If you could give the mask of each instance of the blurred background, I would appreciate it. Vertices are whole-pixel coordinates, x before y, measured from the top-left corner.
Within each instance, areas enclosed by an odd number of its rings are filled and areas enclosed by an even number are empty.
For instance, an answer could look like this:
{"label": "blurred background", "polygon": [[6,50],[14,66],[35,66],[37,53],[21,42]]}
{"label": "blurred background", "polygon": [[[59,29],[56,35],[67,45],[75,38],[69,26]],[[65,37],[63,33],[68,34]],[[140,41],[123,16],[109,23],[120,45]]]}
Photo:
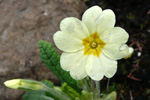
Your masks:
{"label": "blurred background", "polygon": [[[53,81],[55,85],[60,85],[60,81],[51,73],[41,61],[39,56],[38,41],[41,40],[45,40],[52,43],[55,46],[52,39],[55,32],[59,30],[59,24],[61,20],[67,17],[76,17],[80,19],[84,11],[90,7],[96,5],[100,6],[103,9],[112,9],[116,15],[116,26],[119,26],[123,28],[128,32],[130,36],[129,40],[127,44],[134,48],[134,53],[132,57],[126,60],[126,59],[119,60],[118,68],[117,72],[114,77],[110,79],[109,91],[117,91],[117,100],[150,100],[150,37],[150,0],[0,0],[0,100],[22,100],[21,96],[24,94],[24,91],[14,90],[6,88],[3,84],[4,81],[11,79],[18,78],[22,78],[40,80],[47,79]],[[104,78],[101,82],[101,89],[103,93],[106,90],[107,78]],[[58,52],[61,53],[61,51]]]}

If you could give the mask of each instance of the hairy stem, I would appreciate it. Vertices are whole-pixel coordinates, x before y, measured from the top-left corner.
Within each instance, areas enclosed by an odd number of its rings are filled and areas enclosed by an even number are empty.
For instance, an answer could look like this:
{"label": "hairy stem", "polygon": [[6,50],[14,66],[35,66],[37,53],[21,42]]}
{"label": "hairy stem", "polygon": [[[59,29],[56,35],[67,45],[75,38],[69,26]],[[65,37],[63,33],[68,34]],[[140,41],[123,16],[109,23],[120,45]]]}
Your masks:
{"label": "hairy stem", "polygon": [[71,100],[70,97],[69,97],[65,94],[64,93],[54,89],[47,87],[42,91],[46,91],[49,92],[55,96],[62,100]]}
{"label": "hairy stem", "polygon": [[[95,84],[94,80],[91,79],[91,91],[93,94],[95,94]],[[95,95],[94,95],[92,96],[92,100],[94,100],[95,99]]]}
{"label": "hairy stem", "polygon": [[110,84],[110,78],[108,78],[106,90],[108,94],[109,82]]}
{"label": "hairy stem", "polygon": [[97,99],[101,98],[100,97],[100,81],[95,81],[96,85],[96,89],[95,94]]}

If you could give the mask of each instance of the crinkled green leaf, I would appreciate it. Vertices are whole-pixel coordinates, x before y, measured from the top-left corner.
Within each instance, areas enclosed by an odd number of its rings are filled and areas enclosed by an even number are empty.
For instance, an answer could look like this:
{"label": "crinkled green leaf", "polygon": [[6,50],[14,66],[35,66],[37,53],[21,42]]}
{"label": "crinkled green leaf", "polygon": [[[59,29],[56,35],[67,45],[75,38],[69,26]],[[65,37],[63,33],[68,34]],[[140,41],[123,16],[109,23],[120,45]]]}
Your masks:
{"label": "crinkled green leaf", "polygon": [[75,100],[92,100],[92,98],[93,94],[83,90],[81,96],[75,98]]}
{"label": "crinkled green leaf", "polygon": [[66,84],[68,83],[64,83],[62,86],[62,91],[67,94],[69,95],[67,96],[70,96],[72,100],[75,100],[75,98],[80,96],[80,94],[78,92],[68,85]]}
{"label": "crinkled green leaf", "polygon": [[[37,91],[29,91],[24,94],[23,97],[24,100],[41,100],[41,98],[44,100],[46,100],[50,98],[52,98],[49,100],[53,99],[51,100],[55,99],[53,100],[70,100],[70,97],[69,97],[64,93],[60,91],[50,88],[48,89]],[[40,99],[35,99],[38,97]]]}
{"label": "crinkled green leaf", "polygon": [[[94,94],[91,93],[83,90],[81,96],[75,98],[75,100],[93,100],[92,98]],[[97,99],[93,99],[96,100],[116,100],[117,96],[117,93],[114,91],[110,93],[106,95],[105,95],[101,98]]]}
{"label": "crinkled green leaf", "polygon": [[76,80],[75,80],[70,76],[69,72],[66,71],[61,68],[60,63],[60,56],[57,51],[56,51],[52,45],[52,44],[49,43],[45,41],[40,40],[39,43],[40,53],[40,57],[41,59],[45,64],[51,71],[52,72],[63,82],[65,82],[71,86],[74,87],[76,87],[77,83]]}
{"label": "crinkled green leaf", "polygon": [[53,88],[54,86],[53,82],[52,82],[48,80],[42,80],[41,82],[47,86],[48,87]]}
{"label": "crinkled green leaf", "polygon": [[26,100],[60,100],[56,98],[51,98],[54,97],[50,94],[46,92],[42,91],[33,91],[31,92],[27,92],[23,95],[23,99]]}
{"label": "crinkled green leaf", "polygon": [[116,100],[117,96],[117,95],[116,91],[114,91],[112,92],[107,95],[106,95],[102,98],[99,100]]}
{"label": "crinkled green leaf", "polygon": [[59,99],[60,100],[71,100],[71,99],[68,95],[61,91],[57,89],[56,90],[56,86],[55,88],[52,83],[50,81],[46,80],[45,80],[42,82],[46,84],[45,85],[48,87],[46,88],[44,88],[43,91],[48,92],[50,94],[51,94],[52,97],[55,97]]}
{"label": "crinkled green leaf", "polygon": [[[29,100],[27,99],[32,100],[41,100],[41,99],[45,100],[49,99],[47,100],[54,100],[52,99],[57,100],[70,100],[70,97],[69,97],[64,93],[61,91],[56,90],[54,87],[53,83],[47,80],[43,80],[41,83],[43,84],[44,88],[43,89],[38,91],[34,91],[30,92],[31,91],[28,92],[23,96],[24,100]],[[36,99],[37,98],[39,99]]]}

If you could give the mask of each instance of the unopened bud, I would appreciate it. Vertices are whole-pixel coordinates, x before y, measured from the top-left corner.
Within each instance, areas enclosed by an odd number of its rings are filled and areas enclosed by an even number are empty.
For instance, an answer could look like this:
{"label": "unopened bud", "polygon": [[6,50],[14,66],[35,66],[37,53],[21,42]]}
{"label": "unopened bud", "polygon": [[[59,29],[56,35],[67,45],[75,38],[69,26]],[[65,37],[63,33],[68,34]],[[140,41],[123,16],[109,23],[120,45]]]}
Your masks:
{"label": "unopened bud", "polygon": [[135,50],[131,47],[129,47],[129,54],[124,58],[126,59],[130,58],[132,55],[134,51]]}
{"label": "unopened bud", "polygon": [[10,88],[17,89],[28,90],[32,90],[30,91],[35,90],[41,90],[45,88],[46,88],[46,86],[40,82],[32,80],[22,79],[11,79],[13,80],[9,80],[5,82],[4,81],[5,86],[9,87]]}

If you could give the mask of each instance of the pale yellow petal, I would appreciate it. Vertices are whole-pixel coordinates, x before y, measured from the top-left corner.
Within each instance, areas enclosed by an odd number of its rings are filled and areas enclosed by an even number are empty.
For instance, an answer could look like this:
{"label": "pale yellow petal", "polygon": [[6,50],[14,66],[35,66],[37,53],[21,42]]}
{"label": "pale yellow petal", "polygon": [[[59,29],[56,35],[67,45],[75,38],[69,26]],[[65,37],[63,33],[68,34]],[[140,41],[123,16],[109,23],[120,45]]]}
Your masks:
{"label": "pale yellow petal", "polygon": [[99,58],[95,56],[91,55],[90,55],[87,62],[86,67],[87,75],[94,80],[98,81],[102,79],[104,76],[104,72],[102,66],[101,66]]}
{"label": "pale yellow petal", "polygon": [[102,50],[103,53],[108,57],[113,60],[118,60],[123,58],[127,56],[129,52],[129,49],[127,45],[125,44],[106,44]]}
{"label": "pale yellow petal", "polygon": [[108,78],[112,78],[110,77],[114,76],[115,72],[116,74],[117,68],[117,61],[113,60],[112,60],[106,56],[102,53],[99,58],[100,60],[100,62],[104,72],[104,75]]}
{"label": "pale yellow petal", "polygon": [[87,28],[84,23],[79,20],[79,19],[72,17],[67,17],[69,18],[65,18],[65,19],[61,21],[60,25],[60,29],[63,30],[61,31],[72,36],[73,37],[80,39],[81,39],[85,38],[89,36],[89,33]]}
{"label": "pale yellow petal", "polygon": [[82,50],[72,53],[68,53],[64,52],[61,56],[60,62],[61,64],[61,66],[64,70],[69,71],[70,71],[70,74],[74,79],[79,80],[85,78],[87,75],[85,67],[88,57],[89,56],[85,56],[83,53],[85,52]]}
{"label": "pale yellow petal", "polygon": [[17,89],[18,89],[19,85],[20,87],[21,80],[19,79],[15,79],[11,80],[7,80],[4,84],[6,84],[4,85],[10,88]]}
{"label": "pale yellow petal", "polygon": [[114,27],[113,29],[109,29],[109,30],[104,32],[101,36],[101,38],[104,42],[109,43],[126,43],[129,37],[128,33],[122,28],[120,27]]}
{"label": "pale yellow petal", "polygon": [[92,34],[96,32],[97,26],[96,21],[98,17],[102,12],[102,9],[98,6],[94,6],[86,10],[82,17],[82,21],[84,22],[88,29],[90,34]]}
{"label": "pale yellow petal", "polygon": [[100,35],[105,31],[108,29],[113,28],[115,24],[116,19],[115,21],[115,15],[113,11],[109,9],[108,9],[106,10],[105,10],[102,12],[97,20],[98,27],[97,30],[98,34]]}
{"label": "pale yellow petal", "polygon": [[68,52],[73,52],[83,49],[84,47],[82,43],[82,40],[72,36],[68,34],[61,32],[63,31],[59,31],[55,33],[53,38],[54,38],[55,45],[60,49],[63,51]]}

